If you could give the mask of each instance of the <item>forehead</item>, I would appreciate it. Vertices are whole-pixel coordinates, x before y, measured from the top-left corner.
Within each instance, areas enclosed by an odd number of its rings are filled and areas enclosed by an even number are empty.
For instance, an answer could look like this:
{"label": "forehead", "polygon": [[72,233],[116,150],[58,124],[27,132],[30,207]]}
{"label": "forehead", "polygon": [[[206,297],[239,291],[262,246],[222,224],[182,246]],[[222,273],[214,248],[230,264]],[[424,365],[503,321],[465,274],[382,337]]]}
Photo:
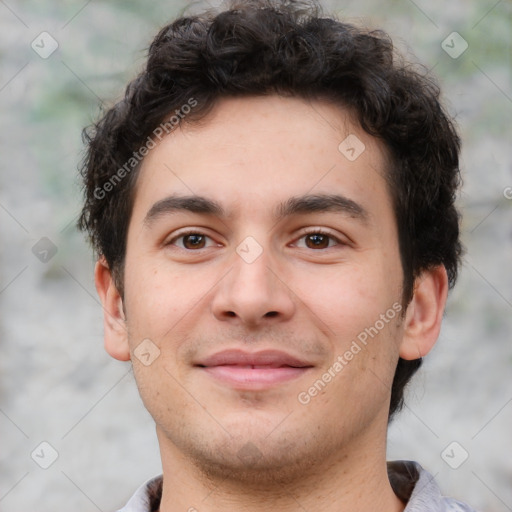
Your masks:
{"label": "forehead", "polygon": [[387,154],[383,145],[361,129],[346,110],[325,101],[308,101],[298,98],[285,98],[277,96],[261,97],[231,98],[220,100],[208,115],[198,122],[182,123],[179,128],[167,136],[145,157],[140,170],[135,198],[134,215],[145,213],[137,211],[143,203],[146,210],[153,203],[173,194],[213,197],[225,206],[227,215],[237,215],[241,209],[262,211],[267,205],[274,213],[277,199],[281,203],[291,197],[317,193],[328,194],[336,190],[349,197],[380,199],[389,202],[385,177]]}

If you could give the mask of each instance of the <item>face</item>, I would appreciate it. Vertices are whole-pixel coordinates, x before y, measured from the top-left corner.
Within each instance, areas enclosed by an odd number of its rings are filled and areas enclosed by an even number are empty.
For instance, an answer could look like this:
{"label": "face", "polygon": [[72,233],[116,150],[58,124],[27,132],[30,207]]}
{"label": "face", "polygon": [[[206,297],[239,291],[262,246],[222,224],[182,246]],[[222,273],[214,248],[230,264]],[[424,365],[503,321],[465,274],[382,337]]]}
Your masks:
{"label": "face", "polygon": [[275,97],[222,100],[201,124],[183,125],[147,154],[141,168],[127,240],[124,306],[127,335],[123,341],[129,351],[142,399],[155,420],[162,449],[189,458],[210,474],[248,476],[252,471],[284,479],[295,471],[307,471],[328,460],[340,459],[365,446],[380,451],[387,423],[390,390],[403,333],[400,319],[402,276],[395,217],[385,179],[386,155],[382,145],[352,122],[346,111],[327,102]]}

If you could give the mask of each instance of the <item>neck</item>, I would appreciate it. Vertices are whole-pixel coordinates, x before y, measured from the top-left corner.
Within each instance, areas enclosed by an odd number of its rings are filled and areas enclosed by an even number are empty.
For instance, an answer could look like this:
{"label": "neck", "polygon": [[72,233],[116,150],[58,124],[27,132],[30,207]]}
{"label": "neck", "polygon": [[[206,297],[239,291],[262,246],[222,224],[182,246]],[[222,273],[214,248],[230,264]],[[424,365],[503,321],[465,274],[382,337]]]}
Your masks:
{"label": "neck", "polygon": [[293,476],[293,471],[280,478],[244,479],[218,477],[202,469],[199,464],[187,457],[157,428],[161,452],[164,478],[160,512],[194,511],[203,512],[218,512],[228,510],[243,510],[249,512],[258,512],[270,510],[279,510],[283,512],[296,512],[300,510],[331,512],[349,511],[354,512],[374,512],[377,503],[379,509],[388,512],[403,512],[404,504],[394,493],[388,480],[384,442],[380,445],[367,439],[354,442],[342,453],[335,453],[319,462],[308,464],[308,469]]}

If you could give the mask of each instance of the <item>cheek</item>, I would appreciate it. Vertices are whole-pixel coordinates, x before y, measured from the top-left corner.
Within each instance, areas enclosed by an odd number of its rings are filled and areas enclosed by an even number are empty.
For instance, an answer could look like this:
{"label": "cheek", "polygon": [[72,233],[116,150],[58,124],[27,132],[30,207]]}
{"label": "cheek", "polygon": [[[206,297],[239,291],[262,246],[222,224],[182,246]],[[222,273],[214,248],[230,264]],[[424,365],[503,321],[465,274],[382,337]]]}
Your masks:
{"label": "cheek", "polygon": [[160,266],[151,266],[136,263],[135,258],[126,262],[125,299],[128,324],[133,335],[159,338],[172,324],[172,319],[182,314],[186,304],[184,300],[181,280],[173,277]]}
{"label": "cheek", "polygon": [[[376,403],[380,402],[387,396],[396,364],[399,333],[397,327],[401,306],[397,284],[401,278],[378,262],[371,265],[365,264],[334,268],[331,275],[320,278],[320,274],[308,276],[307,282],[315,284],[302,287],[299,296],[320,321],[316,323],[323,331],[329,341],[332,357],[323,370],[336,374],[331,391],[338,390],[335,394],[342,393],[348,389],[360,400],[368,400],[365,390],[372,389],[375,394]],[[331,364],[337,360],[339,364],[333,369]]]}
{"label": "cheek", "polygon": [[[149,338],[160,346],[171,341],[174,348],[178,348],[185,339],[190,327],[194,312],[204,311],[204,302],[212,299],[208,292],[213,290],[218,279],[218,273],[207,267],[201,269],[188,266],[171,266],[170,261],[160,260],[138,265],[135,256],[126,266],[126,276],[130,276],[125,282],[125,296],[128,326],[130,331],[130,342],[133,346],[140,339]],[[141,257],[138,261],[145,259]]]}
{"label": "cheek", "polygon": [[373,323],[393,304],[392,296],[387,285],[375,271],[378,266],[354,265],[332,267],[328,273],[325,268],[317,272],[309,271],[304,275],[295,278],[296,285],[294,291],[310,310],[322,320],[331,332],[329,338],[334,334],[344,339],[348,336],[355,336],[361,330],[368,326],[369,322]]}

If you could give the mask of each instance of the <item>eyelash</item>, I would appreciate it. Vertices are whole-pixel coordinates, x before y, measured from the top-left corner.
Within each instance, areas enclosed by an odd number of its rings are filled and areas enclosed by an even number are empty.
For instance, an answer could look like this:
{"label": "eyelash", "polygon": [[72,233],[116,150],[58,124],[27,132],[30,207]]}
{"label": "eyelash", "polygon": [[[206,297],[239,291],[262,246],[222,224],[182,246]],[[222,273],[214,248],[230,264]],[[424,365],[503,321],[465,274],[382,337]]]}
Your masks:
{"label": "eyelash", "polygon": [[[296,240],[297,241],[311,235],[323,235],[336,242],[336,245],[348,245],[336,237],[331,233],[327,231],[320,228],[316,228],[302,233]],[[173,245],[176,241],[190,235],[198,235],[206,237],[211,239],[212,238],[203,233],[199,230],[191,230],[184,232],[173,238],[168,242],[163,245]],[[179,248],[188,251],[194,251],[194,249],[189,249],[181,247]],[[326,250],[324,249],[317,249],[320,250]]]}
{"label": "eyelash", "polygon": [[[296,241],[300,240],[308,236],[313,235],[321,235],[327,237],[332,240],[336,242],[336,245],[346,245],[340,240],[331,233],[328,231],[324,230],[320,228],[316,228],[318,229],[313,229],[302,233],[299,238],[296,239]],[[327,249],[331,248],[331,246],[328,246]],[[316,249],[312,249],[310,250],[314,250]],[[319,249],[317,250],[321,250],[323,249]]]}
{"label": "eyelash", "polygon": [[[203,233],[199,230],[190,230],[181,233],[177,236],[173,238],[168,242],[167,241],[164,245],[168,246],[169,245],[174,245],[174,243],[178,240],[191,235],[198,235],[212,239],[209,236]],[[180,249],[181,249],[189,251],[193,251],[190,249],[180,247]]]}

